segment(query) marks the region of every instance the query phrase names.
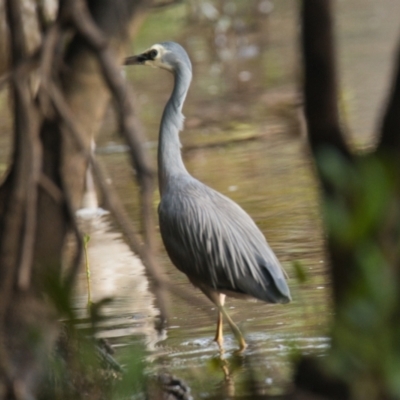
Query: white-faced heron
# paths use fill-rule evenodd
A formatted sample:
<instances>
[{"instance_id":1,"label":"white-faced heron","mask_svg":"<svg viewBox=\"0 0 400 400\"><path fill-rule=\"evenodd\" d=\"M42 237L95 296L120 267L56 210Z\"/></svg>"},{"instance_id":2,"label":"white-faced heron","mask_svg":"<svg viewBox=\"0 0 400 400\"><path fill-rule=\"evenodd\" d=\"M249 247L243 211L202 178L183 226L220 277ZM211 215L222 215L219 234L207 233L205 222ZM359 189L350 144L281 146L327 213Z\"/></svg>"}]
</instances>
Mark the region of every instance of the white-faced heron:
<instances>
[{"instance_id":1,"label":"white-faced heron","mask_svg":"<svg viewBox=\"0 0 400 400\"><path fill-rule=\"evenodd\" d=\"M215 340L221 348L223 344L222 321L225 316L242 350L247 346L241 333L224 308L225 295L242 298L254 297L269 303L288 303L291 299L285 277L285 273L262 233L246 212L230 199L210 188L190 175L186 169L182 160L179 133L183 126L182 108L192 77L192 69L190 60L186 52L179 44L172 42L164 42L153 46L140 55L128 57L124 64L140 64L162 68L172 72L175 82L172 94L163 112L159 136L158 157L158 171L161 200L158 210L160 230L165 247L171 260L178 269L185 273L194 286L198 287L218 308L218 320Z\"/></svg>"}]
</instances>

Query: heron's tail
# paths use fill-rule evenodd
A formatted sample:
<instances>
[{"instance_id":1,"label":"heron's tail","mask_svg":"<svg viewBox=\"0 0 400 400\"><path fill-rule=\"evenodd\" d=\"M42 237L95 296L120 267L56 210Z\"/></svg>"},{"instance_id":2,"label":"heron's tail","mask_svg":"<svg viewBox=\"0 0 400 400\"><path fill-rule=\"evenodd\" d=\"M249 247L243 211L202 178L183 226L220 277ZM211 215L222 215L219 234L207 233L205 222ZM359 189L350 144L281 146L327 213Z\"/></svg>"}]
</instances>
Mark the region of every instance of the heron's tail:
<instances>
[{"instance_id":1,"label":"heron's tail","mask_svg":"<svg viewBox=\"0 0 400 400\"><path fill-rule=\"evenodd\" d=\"M282 271L278 274L272 274L269 267L268 269L265 265L259 265L262 267L263 277L263 282L261 283L256 280L251 276L242 277L238 283L238 286L240 290L256 298L264 301L268 303L278 303L282 304L289 303L291 299L290 291Z\"/></svg>"}]
</instances>

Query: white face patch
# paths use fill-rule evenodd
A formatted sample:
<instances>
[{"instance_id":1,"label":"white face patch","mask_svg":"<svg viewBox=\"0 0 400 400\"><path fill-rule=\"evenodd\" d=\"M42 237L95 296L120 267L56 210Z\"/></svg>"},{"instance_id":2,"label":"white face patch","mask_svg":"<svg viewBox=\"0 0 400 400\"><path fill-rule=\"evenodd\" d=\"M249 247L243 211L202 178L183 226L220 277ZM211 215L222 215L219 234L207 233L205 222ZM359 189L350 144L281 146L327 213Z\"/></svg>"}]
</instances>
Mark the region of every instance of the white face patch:
<instances>
[{"instance_id":1,"label":"white face patch","mask_svg":"<svg viewBox=\"0 0 400 400\"><path fill-rule=\"evenodd\" d=\"M153 59L155 60L148 60L143 63L147 66L150 66L156 68L162 68L171 71L173 70L171 66L162 62L163 57L168 51L163 46L159 44L155 44L147 50L146 49L145 53L151 52L149 51L156 50L157 52L157 56Z\"/></svg>"}]
</instances>

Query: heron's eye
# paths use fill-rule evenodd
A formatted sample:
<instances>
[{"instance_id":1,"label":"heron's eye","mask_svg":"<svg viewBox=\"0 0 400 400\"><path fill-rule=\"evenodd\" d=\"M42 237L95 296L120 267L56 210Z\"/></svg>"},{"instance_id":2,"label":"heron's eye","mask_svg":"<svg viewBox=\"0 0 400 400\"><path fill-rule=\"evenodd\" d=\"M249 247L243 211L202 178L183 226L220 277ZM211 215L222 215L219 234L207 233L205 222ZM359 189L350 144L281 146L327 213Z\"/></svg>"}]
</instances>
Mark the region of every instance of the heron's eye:
<instances>
[{"instance_id":1,"label":"heron's eye","mask_svg":"<svg viewBox=\"0 0 400 400\"><path fill-rule=\"evenodd\" d=\"M154 60L158 54L158 51L154 49L152 50L147 54L149 54L149 58L152 60Z\"/></svg>"}]
</instances>

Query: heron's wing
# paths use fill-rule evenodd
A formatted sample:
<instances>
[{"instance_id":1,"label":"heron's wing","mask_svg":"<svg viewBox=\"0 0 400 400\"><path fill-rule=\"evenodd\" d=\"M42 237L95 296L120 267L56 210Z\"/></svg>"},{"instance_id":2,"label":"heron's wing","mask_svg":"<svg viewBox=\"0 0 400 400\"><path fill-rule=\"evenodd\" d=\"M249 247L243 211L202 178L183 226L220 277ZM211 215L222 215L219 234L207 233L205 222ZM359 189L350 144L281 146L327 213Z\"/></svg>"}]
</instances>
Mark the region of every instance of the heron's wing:
<instances>
[{"instance_id":1,"label":"heron's wing","mask_svg":"<svg viewBox=\"0 0 400 400\"><path fill-rule=\"evenodd\" d=\"M189 276L192 281L198 281L218 290L227 290L250 295L268 302L286 302L290 300L290 295L280 263L268 245L264 237L247 213L231 200L197 181L193 180L189 182L176 182L164 195L159 209L160 225L161 234L168 254L176 267Z\"/></svg>"}]
</instances>

